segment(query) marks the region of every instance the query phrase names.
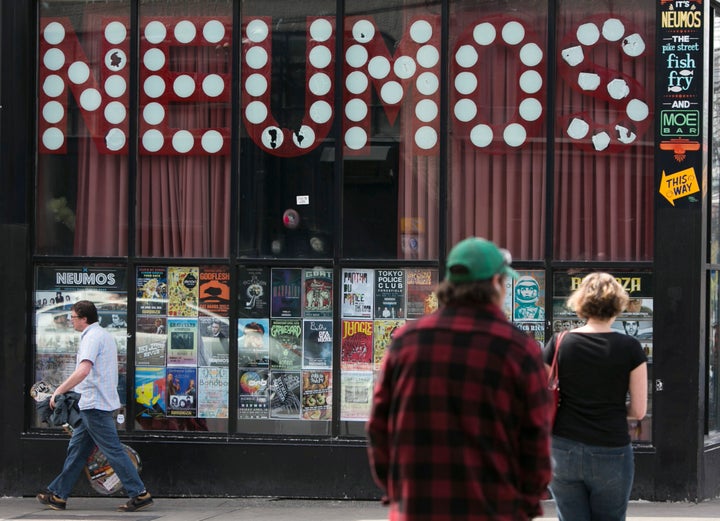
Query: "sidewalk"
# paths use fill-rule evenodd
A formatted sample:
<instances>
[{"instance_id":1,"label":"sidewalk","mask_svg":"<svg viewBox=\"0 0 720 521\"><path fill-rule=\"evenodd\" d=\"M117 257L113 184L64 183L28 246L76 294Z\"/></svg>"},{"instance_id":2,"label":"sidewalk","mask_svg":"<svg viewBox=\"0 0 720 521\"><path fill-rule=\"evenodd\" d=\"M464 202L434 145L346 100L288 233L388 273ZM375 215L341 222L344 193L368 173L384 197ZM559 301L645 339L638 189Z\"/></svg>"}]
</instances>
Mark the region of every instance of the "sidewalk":
<instances>
[{"instance_id":1,"label":"sidewalk","mask_svg":"<svg viewBox=\"0 0 720 521\"><path fill-rule=\"evenodd\" d=\"M303 500L268 498L216 498L174 499L158 498L150 509L134 513L118 513L115 508L124 502L123 497L70 498L67 511L55 511L46 509L32 498L0 498L0 521L16 520L73 521L113 521L117 520L132 521L234 521L238 520L275 521L290 519L294 521L386 521L386 509L377 502L343 500ZM698 503L656 503L640 501L631 501L627 521L699 521L711 519L720 519L720 499ZM537 521L556 519L553 502L544 502L545 515Z\"/></svg>"}]
</instances>

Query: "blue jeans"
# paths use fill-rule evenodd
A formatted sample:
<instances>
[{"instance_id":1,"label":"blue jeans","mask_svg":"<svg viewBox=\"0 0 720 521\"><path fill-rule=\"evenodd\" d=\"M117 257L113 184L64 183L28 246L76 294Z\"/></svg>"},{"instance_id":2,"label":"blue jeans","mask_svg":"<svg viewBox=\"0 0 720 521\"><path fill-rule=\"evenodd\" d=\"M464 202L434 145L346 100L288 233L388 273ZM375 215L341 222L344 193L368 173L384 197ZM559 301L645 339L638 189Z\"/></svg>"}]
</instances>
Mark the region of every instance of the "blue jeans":
<instances>
[{"instance_id":1,"label":"blue jeans","mask_svg":"<svg viewBox=\"0 0 720 521\"><path fill-rule=\"evenodd\" d=\"M94 409L80 410L82 421L75 429L67 449L67 454L62 471L48 486L48 490L63 499L67 499L85 466L87 460L95 445L103 452L123 485L128 496L135 497L145 491L145 487L134 465L123 448L118 435L112 412Z\"/></svg>"},{"instance_id":2,"label":"blue jeans","mask_svg":"<svg viewBox=\"0 0 720 521\"><path fill-rule=\"evenodd\" d=\"M591 446L563 438L552 436L552 449L553 473L550 489L555 500L559 521L624 521L634 476L634 463L632 446L612 447Z\"/></svg>"}]
</instances>

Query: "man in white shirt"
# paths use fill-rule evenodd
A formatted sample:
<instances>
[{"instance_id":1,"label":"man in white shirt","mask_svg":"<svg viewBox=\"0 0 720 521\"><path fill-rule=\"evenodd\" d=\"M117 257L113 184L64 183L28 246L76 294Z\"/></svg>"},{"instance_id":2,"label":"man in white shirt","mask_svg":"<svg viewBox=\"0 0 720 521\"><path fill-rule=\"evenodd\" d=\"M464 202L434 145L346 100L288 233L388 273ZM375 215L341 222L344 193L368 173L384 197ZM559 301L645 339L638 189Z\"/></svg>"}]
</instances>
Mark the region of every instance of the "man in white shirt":
<instances>
[{"instance_id":1,"label":"man in white shirt","mask_svg":"<svg viewBox=\"0 0 720 521\"><path fill-rule=\"evenodd\" d=\"M96 445L103 452L122 483L131 500L118 508L122 511L132 512L146 508L153 504L153 499L146 489L136 469L121 444L114 421L114 412L121 406L117 390L118 378L117 345L112 335L103 329L98 322L98 313L94 303L83 299L72 306L70 317L74 330L81 332L75 371L56 388L50 401L50 407L54 409L56 397L72 390L81 394L79 405L82 421L73 432L62 471L37 498L41 503L55 510L65 510L67 499L82 471L88 457Z\"/></svg>"}]
</instances>

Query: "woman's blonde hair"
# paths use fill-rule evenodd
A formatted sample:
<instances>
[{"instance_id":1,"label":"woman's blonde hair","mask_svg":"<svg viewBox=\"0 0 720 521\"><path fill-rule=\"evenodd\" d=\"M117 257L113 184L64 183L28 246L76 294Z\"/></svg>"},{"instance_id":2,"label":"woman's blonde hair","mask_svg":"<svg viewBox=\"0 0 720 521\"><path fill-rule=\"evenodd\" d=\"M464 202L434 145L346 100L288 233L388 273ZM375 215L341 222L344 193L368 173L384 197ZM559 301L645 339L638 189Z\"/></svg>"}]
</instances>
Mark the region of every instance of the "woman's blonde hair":
<instances>
[{"instance_id":1,"label":"woman's blonde hair","mask_svg":"<svg viewBox=\"0 0 720 521\"><path fill-rule=\"evenodd\" d=\"M602 272L595 272L584 277L579 286L572 294L567 301L567 307L574 311L582 319L594 318L607 319L615 317L625 310L629 301L629 296L623 287L612 275Z\"/></svg>"}]
</instances>

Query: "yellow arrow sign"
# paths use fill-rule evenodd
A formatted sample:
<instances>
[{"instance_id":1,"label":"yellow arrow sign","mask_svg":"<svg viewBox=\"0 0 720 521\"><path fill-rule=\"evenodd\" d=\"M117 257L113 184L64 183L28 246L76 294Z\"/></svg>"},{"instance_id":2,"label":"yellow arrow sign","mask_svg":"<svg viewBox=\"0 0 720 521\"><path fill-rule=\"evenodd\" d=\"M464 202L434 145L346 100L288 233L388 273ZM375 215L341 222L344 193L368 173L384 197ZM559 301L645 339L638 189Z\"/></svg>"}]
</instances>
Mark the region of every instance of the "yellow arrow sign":
<instances>
[{"instance_id":1,"label":"yellow arrow sign","mask_svg":"<svg viewBox=\"0 0 720 521\"><path fill-rule=\"evenodd\" d=\"M696 175L693 167L668 175L667 176L663 169L659 193L666 198L670 204L674 206L675 200L699 192L700 190Z\"/></svg>"}]
</instances>

